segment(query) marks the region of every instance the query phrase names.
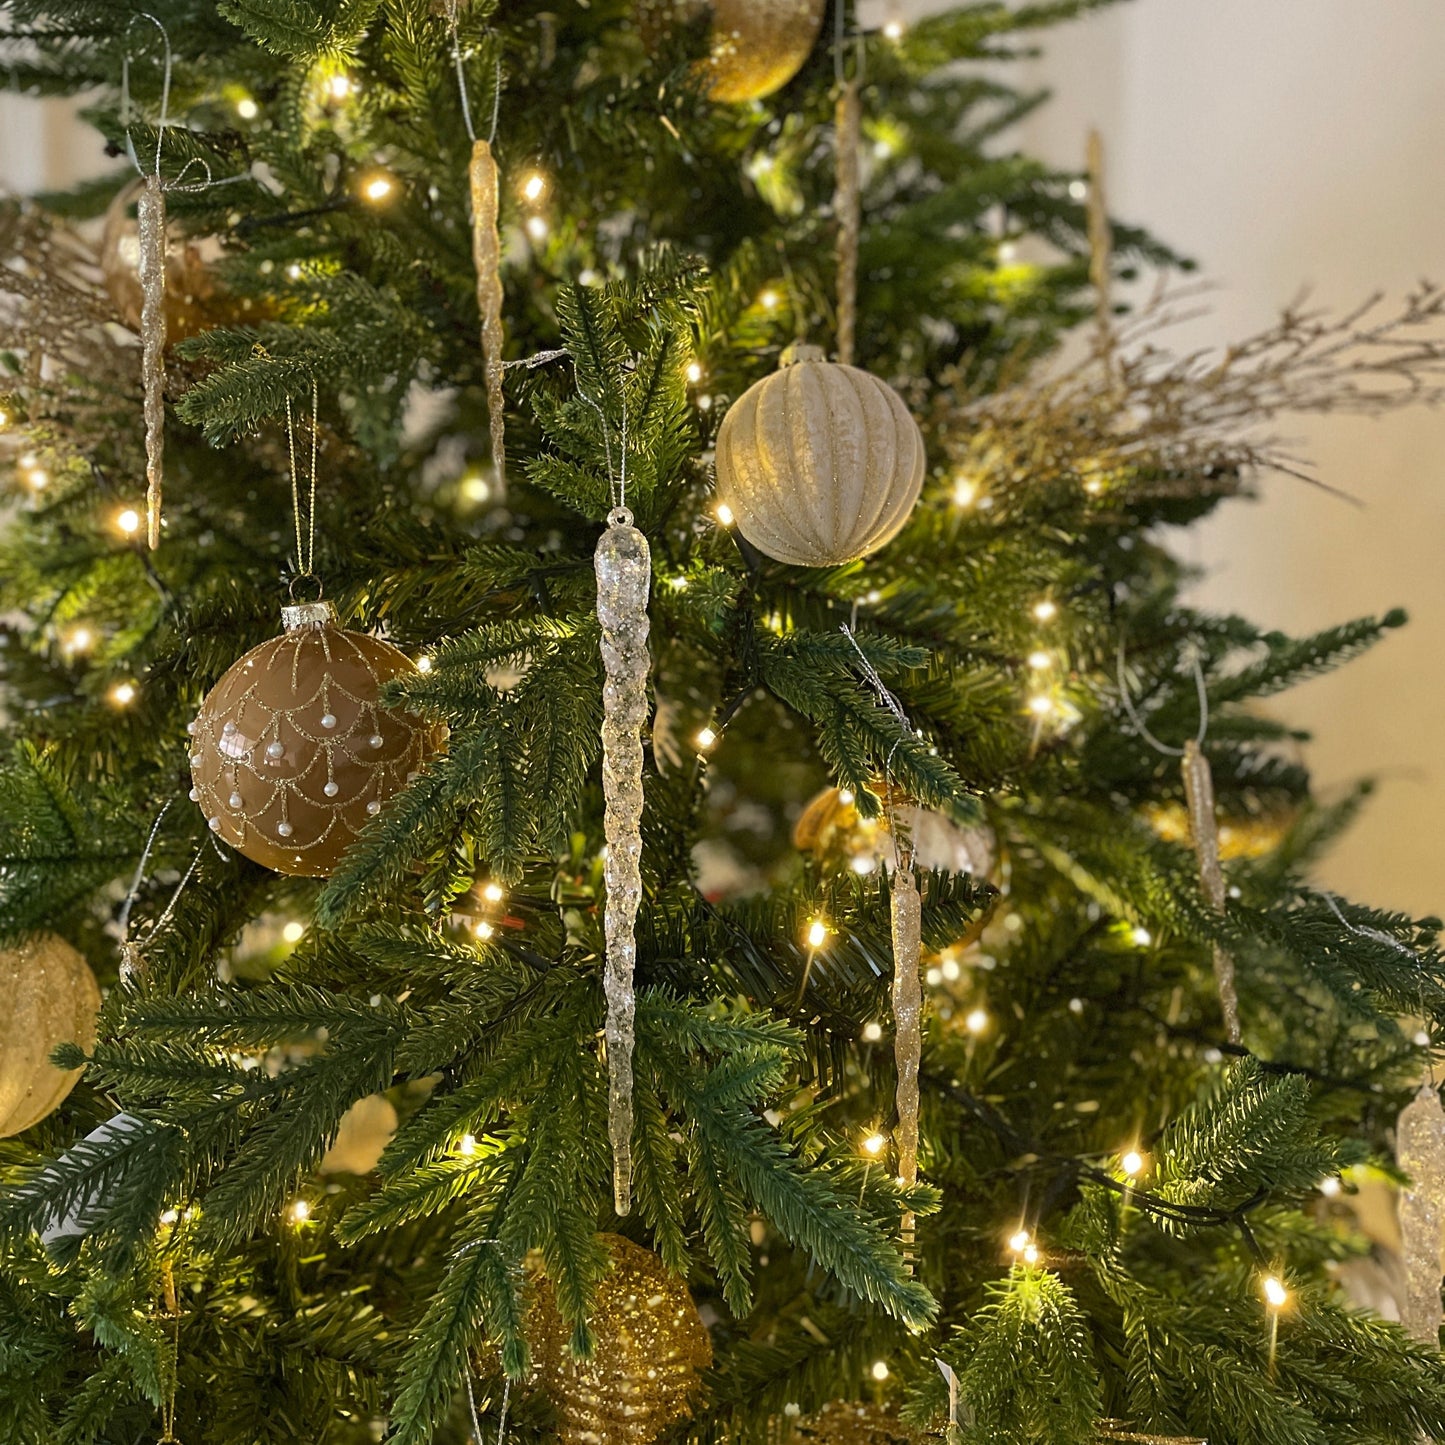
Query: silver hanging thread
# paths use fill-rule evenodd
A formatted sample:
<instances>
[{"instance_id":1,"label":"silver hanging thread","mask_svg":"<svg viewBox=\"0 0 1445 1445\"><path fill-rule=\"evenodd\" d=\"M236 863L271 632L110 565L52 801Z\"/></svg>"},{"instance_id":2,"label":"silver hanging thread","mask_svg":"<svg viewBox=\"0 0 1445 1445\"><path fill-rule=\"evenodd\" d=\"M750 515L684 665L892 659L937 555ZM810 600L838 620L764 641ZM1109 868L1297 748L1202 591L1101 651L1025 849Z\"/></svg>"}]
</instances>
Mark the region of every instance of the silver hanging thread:
<instances>
[{"instance_id":1,"label":"silver hanging thread","mask_svg":"<svg viewBox=\"0 0 1445 1445\"><path fill-rule=\"evenodd\" d=\"M627 432L625 399L622 414L620 480L614 476L606 415L579 387L579 394L600 413L612 505L595 553L597 604L605 678L602 732L606 854L605 938L606 1053L609 1076L609 1134L613 1159L614 1209L625 1216L631 1208L633 1089L635 927L642 889L641 869L643 790L642 732L647 716L648 643L651 570L650 546L626 505Z\"/></svg>"},{"instance_id":2,"label":"silver hanging thread","mask_svg":"<svg viewBox=\"0 0 1445 1445\"><path fill-rule=\"evenodd\" d=\"M490 132L487 138L478 137L474 128L457 26L457 0L447 0L447 14L463 119L472 145L469 178L473 254L491 448L497 498L502 501L507 495L503 382L505 369L503 359L505 336L502 314L504 297L501 269L501 242L499 225L500 179L493 151L499 115L502 76L500 58L497 63Z\"/></svg>"},{"instance_id":3,"label":"silver hanging thread","mask_svg":"<svg viewBox=\"0 0 1445 1445\"><path fill-rule=\"evenodd\" d=\"M1126 675L1124 647L1119 645L1119 686L1121 699L1138 735L1159 754L1180 758L1192 846L1197 860L1202 893L1213 912L1223 915L1226 910L1226 887L1220 860L1216 804L1211 767L1203 749L1209 721L1207 688L1202 667L1197 656L1191 658L1199 704L1200 719L1196 736L1180 748L1164 743L1153 735L1134 706ZM1238 1045L1242 1039L1234 960L1227 950L1217 943L1212 945L1212 962L1226 1035L1229 1042Z\"/></svg>"},{"instance_id":4,"label":"silver hanging thread","mask_svg":"<svg viewBox=\"0 0 1445 1445\"><path fill-rule=\"evenodd\" d=\"M837 291L837 355L839 362L851 365L855 356L858 271L861 222L860 140L862 115L860 86L856 77L842 80L835 111L835 148L836 182L835 194Z\"/></svg>"},{"instance_id":5,"label":"silver hanging thread","mask_svg":"<svg viewBox=\"0 0 1445 1445\"><path fill-rule=\"evenodd\" d=\"M895 1138L900 1183L911 1189L918 1180L920 1094L919 1081L922 1054L921 901L915 872L912 833L907 821L894 806L890 753L885 765L884 802L894 849L894 868L889 881L891 928L894 961L891 996L894 1019L894 1044L898 1122ZM858 668L882 705L893 714L907 734L914 731L904 710L862 650L849 625L840 628L858 654ZM902 1213L900 1232L905 1254L911 1251L915 1241L916 1217L911 1210Z\"/></svg>"}]
</instances>

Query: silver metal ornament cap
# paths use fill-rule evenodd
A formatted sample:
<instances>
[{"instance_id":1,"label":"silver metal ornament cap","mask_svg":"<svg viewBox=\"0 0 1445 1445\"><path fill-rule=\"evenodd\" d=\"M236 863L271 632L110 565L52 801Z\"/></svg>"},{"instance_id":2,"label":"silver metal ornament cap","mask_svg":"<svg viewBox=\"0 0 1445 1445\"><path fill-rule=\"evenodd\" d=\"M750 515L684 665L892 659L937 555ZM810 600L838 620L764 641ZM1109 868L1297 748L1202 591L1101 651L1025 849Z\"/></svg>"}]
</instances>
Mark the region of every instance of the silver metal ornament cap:
<instances>
[{"instance_id":1,"label":"silver metal ornament cap","mask_svg":"<svg viewBox=\"0 0 1445 1445\"><path fill-rule=\"evenodd\" d=\"M779 363L780 369L799 363L826 361L826 351L821 347L801 342L795 342L787 347L780 356Z\"/></svg>"},{"instance_id":2,"label":"silver metal ornament cap","mask_svg":"<svg viewBox=\"0 0 1445 1445\"><path fill-rule=\"evenodd\" d=\"M335 625L336 615L331 603L323 599L304 603L284 605L281 610L283 628L287 633L318 628L327 625Z\"/></svg>"}]
</instances>

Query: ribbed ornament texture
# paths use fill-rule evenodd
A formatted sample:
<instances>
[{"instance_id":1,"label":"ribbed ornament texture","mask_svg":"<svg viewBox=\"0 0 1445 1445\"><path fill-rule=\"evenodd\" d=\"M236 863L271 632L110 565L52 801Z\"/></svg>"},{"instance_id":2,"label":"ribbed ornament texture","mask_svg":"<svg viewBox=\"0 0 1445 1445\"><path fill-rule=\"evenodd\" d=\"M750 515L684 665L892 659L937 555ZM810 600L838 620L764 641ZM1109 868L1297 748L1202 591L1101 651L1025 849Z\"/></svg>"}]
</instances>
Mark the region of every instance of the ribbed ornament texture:
<instances>
[{"instance_id":1,"label":"ribbed ornament texture","mask_svg":"<svg viewBox=\"0 0 1445 1445\"><path fill-rule=\"evenodd\" d=\"M77 1082L81 1071L60 1071L49 1062L49 1054L58 1044L75 1042L88 1051L95 1042L97 1016L101 1002L98 985L85 958L65 940L54 934L39 934L13 947L0 948L0 1039L0 1138L11 1137L33 1126L59 1106Z\"/></svg>"},{"instance_id":2,"label":"ribbed ornament texture","mask_svg":"<svg viewBox=\"0 0 1445 1445\"><path fill-rule=\"evenodd\" d=\"M824 360L816 348L798 348L798 359L753 385L730 409L718 433L716 456L718 502L730 509L740 532L749 543L777 561L808 568L845 564L874 552L901 531L920 495L925 469L924 439L901 397L884 382L862 369Z\"/></svg>"}]
</instances>

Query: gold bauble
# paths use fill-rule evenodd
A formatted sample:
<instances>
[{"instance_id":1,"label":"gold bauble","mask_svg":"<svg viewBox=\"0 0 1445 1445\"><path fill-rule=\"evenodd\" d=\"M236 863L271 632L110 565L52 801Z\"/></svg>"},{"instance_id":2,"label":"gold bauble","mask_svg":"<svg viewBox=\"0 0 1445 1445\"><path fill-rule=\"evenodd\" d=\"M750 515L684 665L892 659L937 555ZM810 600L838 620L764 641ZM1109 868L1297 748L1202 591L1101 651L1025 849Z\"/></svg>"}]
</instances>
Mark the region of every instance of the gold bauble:
<instances>
[{"instance_id":1,"label":"gold bauble","mask_svg":"<svg viewBox=\"0 0 1445 1445\"><path fill-rule=\"evenodd\" d=\"M64 939L49 933L32 936L17 946L0 948L0 995L4 1000L0 1030L0 1138L17 1135L50 1114L66 1098L83 1071L62 1071L49 1063L49 1054L58 1044L75 1042L88 1051L95 1043L96 1021L101 1002L99 987L85 958Z\"/></svg>"},{"instance_id":2,"label":"gold bauble","mask_svg":"<svg viewBox=\"0 0 1445 1445\"><path fill-rule=\"evenodd\" d=\"M1297 810L1286 808L1271 813L1230 815L1221 813L1218 830L1220 859L1224 861L1261 858L1276 850L1297 819ZM1192 846L1188 811L1182 803L1165 803L1150 806L1143 811L1146 821L1162 840Z\"/></svg>"},{"instance_id":3,"label":"gold bauble","mask_svg":"<svg viewBox=\"0 0 1445 1445\"><path fill-rule=\"evenodd\" d=\"M690 1416L701 1373L712 1361L711 1340L683 1280L668 1270L658 1256L618 1235L603 1235L612 1266L597 1288L590 1317L596 1345L592 1360L574 1360L568 1349L571 1330L558 1313L553 1287L543 1274L536 1275L526 1326L536 1382L554 1402L562 1423L559 1438L563 1445L649 1445L675 1423Z\"/></svg>"},{"instance_id":4,"label":"gold bauble","mask_svg":"<svg viewBox=\"0 0 1445 1445\"><path fill-rule=\"evenodd\" d=\"M801 851L850 862L860 872L872 872L872 866L889 862L894 854L887 812L871 819L861 816L851 793L833 786L816 793L795 822L792 843ZM998 860L997 837L986 823L964 828L939 812L905 801L895 804L895 816L909 831L915 864L921 868L968 874L983 880L993 872Z\"/></svg>"},{"instance_id":5,"label":"gold bauble","mask_svg":"<svg viewBox=\"0 0 1445 1445\"><path fill-rule=\"evenodd\" d=\"M191 726L193 797L218 836L251 860L285 874L328 877L361 830L442 745L442 728L412 714L380 706L380 693L389 680L416 672L413 662L397 648L368 634L340 629L329 604L320 602L282 608L285 633L251 650L233 665L210 692Z\"/></svg>"},{"instance_id":6,"label":"gold bauble","mask_svg":"<svg viewBox=\"0 0 1445 1445\"><path fill-rule=\"evenodd\" d=\"M882 547L903 528L920 494L925 468L923 436L899 394L863 369L827 361L818 347L796 346L785 352L780 370L753 385L731 406L719 430L716 447L717 495L748 542L776 560L798 566L821 567L852 562Z\"/></svg>"},{"instance_id":7,"label":"gold bauble","mask_svg":"<svg viewBox=\"0 0 1445 1445\"><path fill-rule=\"evenodd\" d=\"M721 103L741 103L763 98L784 86L798 73L816 44L826 8L824 0L703 0L636 0L635 12L645 43L650 45L676 25L710 12L712 19L709 57L701 64L710 98Z\"/></svg>"},{"instance_id":8,"label":"gold bauble","mask_svg":"<svg viewBox=\"0 0 1445 1445\"><path fill-rule=\"evenodd\" d=\"M219 325L238 325L263 318L271 309L263 303L229 292L217 282L211 264L220 250L217 241L191 238L173 225L167 229L165 280L166 343L173 344L206 328ZM107 209L102 226L99 261L103 282L121 321L130 329L139 332L142 308L142 290L139 268L140 251L138 222L132 211L143 182L138 178L118 191Z\"/></svg>"},{"instance_id":9,"label":"gold bauble","mask_svg":"<svg viewBox=\"0 0 1445 1445\"><path fill-rule=\"evenodd\" d=\"M832 1401L814 1415L797 1423L791 1437L799 1445L855 1445L916 1445L927 1438L925 1434L901 1423L889 1407L863 1402Z\"/></svg>"}]
</instances>

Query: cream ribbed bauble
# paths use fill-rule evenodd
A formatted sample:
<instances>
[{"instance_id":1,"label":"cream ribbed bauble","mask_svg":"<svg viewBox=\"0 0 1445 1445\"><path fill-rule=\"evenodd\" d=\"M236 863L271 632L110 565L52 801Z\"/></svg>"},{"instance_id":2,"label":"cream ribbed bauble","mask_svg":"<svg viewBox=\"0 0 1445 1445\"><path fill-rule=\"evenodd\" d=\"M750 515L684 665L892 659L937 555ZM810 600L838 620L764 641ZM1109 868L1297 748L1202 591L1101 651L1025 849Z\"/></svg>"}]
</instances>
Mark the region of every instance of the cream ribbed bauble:
<instances>
[{"instance_id":1,"label":"cream ribbed bauble","mask_svg":"<svg viewBox=\"0 0 1445 1445\"><path fill-rule=\"evenodd\" d=\"M710 55L701 65L711 99L725 103L740 103L762 98L781 88L797 74L817 42L825 10L825 0L635 0L635 10L645 43L652 45L665 30L710 11L712 19Z\"/></svg>"},{"instance_id":2,"label":"cream ribbed bauble","mask_svg":"<svg viewBox=\"0 0 1445 1445\"><path fill-rule=\"evenodd\" d=\"M53 934L39 934L14 947L0 949L0 1097L0 1137L10 1137L33 1126L60 1105L79 1078L81 1071L62 1071L49 1063L49 1054L58 1044L75 1042L88 1051L95 1042L97 1017L101 1001L98 985L85 958L65 940Z\"/></svg>"},{"instance_id":3,"label":"cream ribbed bauble","mask_svg":"<svg viewBox=\"0 0 1445 1445\"><path fill-rule=\"evenodd\" d=\"M329 877L358 833L442 745L441 727L405 712L380 706L381 689L389 680L417 671L407 655L382 639L338 627L329 604L318 602L283 608L285 633L251 650L233 665L208 694L192 727L192 796L219 837L250 859L284 874Z\"/></svg>"},{"instance_id":4,"label":"cream ribbed bauble","mask_svg":"<svg viewBox=\"0 0 1445 1445\"><path fill-rule=\"evenodd\" d=\"M730 407L718 434L716 453L718 503L730 511L743 538L773 559L798 566L821 567L853 562L883 546L902 528L919 496L925 469L923 436L901 398L890 386L860 368L827 361L818 347L797 346L785 354L779 371L752 386Z\"/></svg>"}]
</instances>

